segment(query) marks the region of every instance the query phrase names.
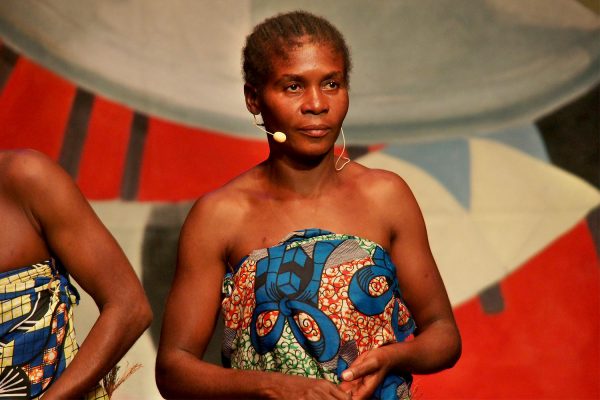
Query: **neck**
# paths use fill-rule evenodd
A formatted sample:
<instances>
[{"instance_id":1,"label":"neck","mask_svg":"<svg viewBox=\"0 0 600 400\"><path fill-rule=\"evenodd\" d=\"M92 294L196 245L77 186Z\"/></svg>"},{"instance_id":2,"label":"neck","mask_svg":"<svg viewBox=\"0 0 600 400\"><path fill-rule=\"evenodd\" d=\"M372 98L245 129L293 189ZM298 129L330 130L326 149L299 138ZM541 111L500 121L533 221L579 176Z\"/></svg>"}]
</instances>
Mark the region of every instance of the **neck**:
<instances>
[{"instance_id":1,"label":"neck","mask_svg":"<svg viewBox=\"0 0 600 400\"><path fill-rule=\"evenodd\" d=\"M279 158L272 155L264 162L265 171L270 182L282 196L297 196L307 198L316 197L336 183L339 178L339 174L334 167L334 156L332 151L323 158L312 163L299 163L294 160L287 158Z\"/></svg>"}]
</instances>

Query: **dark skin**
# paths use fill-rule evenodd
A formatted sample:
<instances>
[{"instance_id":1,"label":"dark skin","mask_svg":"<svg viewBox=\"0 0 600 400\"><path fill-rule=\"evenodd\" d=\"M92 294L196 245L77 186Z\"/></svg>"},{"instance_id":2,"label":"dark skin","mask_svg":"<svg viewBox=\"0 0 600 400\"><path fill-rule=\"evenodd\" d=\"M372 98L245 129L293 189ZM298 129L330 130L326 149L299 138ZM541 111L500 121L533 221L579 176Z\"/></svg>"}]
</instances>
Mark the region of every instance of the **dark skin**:
<instances>
[{"instance_id":1,"label":"dark skin","mask_svg":"<svg viewBox=\"0 0 600 400\"><path fill-rule=\"evenodd\" d=\"M329 45L305 40L303 46L289 50L287 59L272 59L272 74L262 89L245 85L246 106L252 114L261 114L268 132L283 131L288 136L285 143L277 143L269 136L270 154L268 159L218 190L199 199L192 209L181 232L177 270L167 306L157 361L157 382L162 394L168 398L368 399L385 375L393 371L431 373L452 366L460 355L460 339L445 289L430 251L422 215L410 189L400 177L388 171L369 169L351 161L342 171L335 171L333 148L348 107L348 93L343 60ZM398 279L407 304L419 328L414 340L385 346L360 355L344 374L344 381L339 386L327 381L268 372L227 369L201 361L212 334L220 307L220 287L228 265L234 265L251 250L274 245L290 231L313 227L364 237L380 244L389 252L397 268Z\"/></svg>"},{"instance_id":2,"label":"dark skin","mask_svg":"<svg viewBox=\"0 0 600 400\"><path fill-rule=\"evenodd\" d=\"M43 399L56 399L77 398L90 391L120 359L149 325L152 317L150 308L142 287L129 262L112 236L97 217L68 174L45 155L31 150L0 152L0 212L3 227L0 231L0 242L5 244L0 249L0 271L6 271L46 260L55 255L63 262L69 273L94 300L100 311L100 315L71 363L45 393Z\"/></svg>"}]
</instances>

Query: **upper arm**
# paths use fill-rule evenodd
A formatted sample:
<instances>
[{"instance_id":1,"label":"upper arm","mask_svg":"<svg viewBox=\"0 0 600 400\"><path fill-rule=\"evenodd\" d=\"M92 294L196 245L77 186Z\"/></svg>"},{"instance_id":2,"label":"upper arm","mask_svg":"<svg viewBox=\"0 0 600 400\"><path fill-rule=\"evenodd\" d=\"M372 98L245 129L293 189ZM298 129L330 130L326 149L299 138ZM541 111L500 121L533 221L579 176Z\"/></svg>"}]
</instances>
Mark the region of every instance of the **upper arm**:
<instances>
[{"instance_id":1,"label":"upper arm","mask_svg":"<svg viewBox=\"0 0 600 400\"><path fill-rule=\"evenodd\" d=\"M225 257L227 238L225 229L218 216L219 212L205 199L201 199L193 207L182 228L178 250L177 265L173 282L168 298L164 316L159 349L159 361L173 351L185 351L201 358L212 335L220 307L221 287L225 271Z\"/></svg>"},{"instance_id":2,"label":"upper arm","mask_svg":"<svg viewBox=\"0 0 600 400\"><path fill-rule=\"evenodd\" d=\"M13 170L18 176L14 180L19 197L37 225L51 253L60 259L69 272L85 291L89 293L100 307L110 301L117 302L126 297L131 300L144 301L145 297L138 279L123 252L113 237L96 215L69 175L61 168L41 153L29 151L21 154L16 158Z\"/></svg>"},{"instance_id":3,"label":"upper arm","mask_svg":"<svg viewBox=\"0 0 600 400\"><path fill-rule=\"evenodd\" d=\"M453 322L453 316L447 293L437 267L429 245L425 223L420 209L415 198L407 184L398 176L390 173L388 185L386 192L387 204L395 204L387 221L391 224L391 256L396 266L398 279L403 296L419 329L423 329L428 325L437 320L446 319Z\"/></svg>"}]
</instances>

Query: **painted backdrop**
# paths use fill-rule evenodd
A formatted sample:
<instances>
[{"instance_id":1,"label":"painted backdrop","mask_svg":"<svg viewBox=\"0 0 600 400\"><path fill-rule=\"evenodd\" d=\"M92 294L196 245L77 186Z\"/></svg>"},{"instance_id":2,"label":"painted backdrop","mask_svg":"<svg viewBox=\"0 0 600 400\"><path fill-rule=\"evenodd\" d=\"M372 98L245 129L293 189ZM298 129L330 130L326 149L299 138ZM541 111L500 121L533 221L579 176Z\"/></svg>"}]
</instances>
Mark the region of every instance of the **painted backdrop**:
<instances>
[{"instance_id":1,"label":"painted backdrop","mask_svg":"<svg viewBox=\"0 0 600 400\"><path fill-rule=\"evenodd\" d=\"M368 166L395 171L407 180L423 209L434 254L449 292L464 341L463 356L455 368L437 375L415 377L416 399L453 398L576 398L600 398L600 273L598 257L600 247L599 132L600 19L594 2L563 0L420 1L345 2L289 1L184 1L132 0L113 2L11 0L0 2L0 149L34 148L57 160L71 175L127 253L148 294L155 313L155 322L120 364L144 364L116 393L116 399L159 399L152 373L163 308L173 273L178 232L192 201L266 158L268 148L261 133L253 130L243 104L239 56L244 37L255 23L276 12L302 7L330 18L345 33L352 48L355 67L352 79L351 108L345 128L351 158ZM80 338L84 336L97 314L91 299L84 296L75 316ZM219 332L205 358L219 363Z\"/></svg>"}]
</instances>

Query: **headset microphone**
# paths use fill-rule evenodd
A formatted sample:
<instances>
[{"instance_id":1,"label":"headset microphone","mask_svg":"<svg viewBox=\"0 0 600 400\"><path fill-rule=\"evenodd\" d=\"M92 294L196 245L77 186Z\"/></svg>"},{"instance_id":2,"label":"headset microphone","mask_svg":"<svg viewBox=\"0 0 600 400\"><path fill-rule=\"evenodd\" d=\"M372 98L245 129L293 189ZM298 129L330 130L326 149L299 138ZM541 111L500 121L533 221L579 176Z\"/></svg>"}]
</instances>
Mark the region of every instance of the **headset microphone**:
<instances>
[{"instance_id":1,"label":"headset microphone","mask_svg":"<svg viewBox=\"0 0 600 400\"><path fill-rule=\"evenodd\" d=\"M280 131L277 131L274 133L268 131L261 126L263 124L259 124L256 120L256 116L254 115L253 114L254 120L254 125L261 130L270 135L273 136L274 140L279 143L283 143L287 140L286 134Z\"/></svg>"},{"instance_id":2,"label":"headset microphone","mask_svg":"<svg viewBox=\"0 0 600 400\"><path fill-rule=\"evenodd\" d=\"M346 148L346 144L344 132L340 126L340 132L342 136L343 143L343 147L341 152L338 156L335 162L334 166L337 171L340 171L352 160L344 155ZM256 115L253 114L254 125L261 130L270 135L273 136L274 140L279 143L283 143L287 140L286 134L280 131L277 131L274 133L268 131L261 126L264 124L259 124L256 119ZM337 166L343 157L344 161L341 166Z\"/></svg>"},{"instance_id":3,"label":"headset microphone","mask_svg":"<svg viewBox=\"0 0 600 400\"><path fill-rule=\"evenodd\" d=\"M261 127L258 128L260 128L265 132L270 135L273 136L274 140L279 143L283 143L285 142L287 138L286 134L280 131L277 131L273 133L268 131L265 129Z\"/></svg>"}]
</instances>

